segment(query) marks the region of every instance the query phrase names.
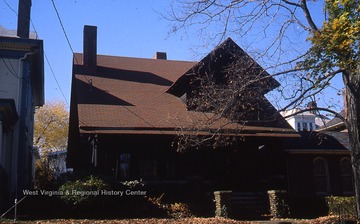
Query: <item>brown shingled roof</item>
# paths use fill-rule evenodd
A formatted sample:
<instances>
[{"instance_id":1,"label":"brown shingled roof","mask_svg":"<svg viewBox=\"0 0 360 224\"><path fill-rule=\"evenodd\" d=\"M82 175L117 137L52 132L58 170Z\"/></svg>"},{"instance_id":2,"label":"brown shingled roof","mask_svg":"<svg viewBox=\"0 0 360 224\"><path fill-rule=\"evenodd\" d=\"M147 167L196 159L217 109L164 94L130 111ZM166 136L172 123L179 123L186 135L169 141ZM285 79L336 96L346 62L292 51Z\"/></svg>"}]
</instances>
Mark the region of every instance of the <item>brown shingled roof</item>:
<instances>
[{"instance_id":1,"label":"brown shingled roof","mask_svg":"<svg viewBox=\"0 0 360 224\"><path fill-rule=\"evenodd\" d=\"M280 84L272 77L252 58L230 38L228 38L221 44L212 51L207 55L199 62L190 69L182 76L177 80L174 83L167 91L167 92L179 97L186 93L190 87L189 82L190 84L195 77L199 75L201 76L207 73L214 73L215 75L219 75L223 78L224 74L222 73L230 66L232 66L235 61L239 62L242 59L249 64L253 64L251 72L257 76L256 79L263 79L262 82L258 81L257 83L261 85L259 89L263 95L272 90L280 86ZM252 74L249 71L238 74L244 76L249 76Z\"/></svg>"},{"instance_id":2,"label":"brown shingled roof","mask_svg":"<svg viewBox=\"0 0 360 224\"><path fill-rule=\"evenodd\" d=\"M112 134L116 133L137 134L175 134L175 130L180 127L191 127L195 122L205 122L209 115L200 112L188 111L185 104L177 97L165 92L174 82L196 64L195 62L122 57L97 55L97 67L96 71L88 71L82 64L82 54L74 54L73 81L74 88L72 94L75 95L78 113L80 133L103 133ZM256 127L242 127L243 131L255 134L258 132L269 133L288 133L294 131L289 129ZM236 129L239 124L227 124L223 128ZM230 122L224 119L218 121L218 125L223 125Z\"/></svg>"}]
</instances>

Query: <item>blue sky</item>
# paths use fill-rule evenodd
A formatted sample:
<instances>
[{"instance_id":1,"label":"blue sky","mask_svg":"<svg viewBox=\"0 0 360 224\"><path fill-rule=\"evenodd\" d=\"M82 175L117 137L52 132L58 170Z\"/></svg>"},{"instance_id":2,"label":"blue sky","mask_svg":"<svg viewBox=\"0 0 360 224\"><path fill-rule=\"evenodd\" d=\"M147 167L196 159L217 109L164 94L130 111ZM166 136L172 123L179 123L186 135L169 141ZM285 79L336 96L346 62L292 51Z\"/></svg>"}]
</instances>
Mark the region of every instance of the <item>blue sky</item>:
<instances>
[{"instance_id":1,"label":"blue sky","mask_svg":"<svg viewBox=\"0 0 360 224\"><path fill-rule=\"evenodd\" d=\"M169 6L169 1L154 0L138 1L130 1L112 0L100 1L78 0L55 0L56 6L74 52L82 52L82 47L83 29L84 25L93 25L98 27L98 54L151 58L156 51L167 51L168 59L177 60L199 60L200 58L192 49L198 46L194 38L189 38L186 34L180 35L168 34L171 29L171 25L168 20L163 19L159 12L164 12ZM32 1L31 17L34 27L30 27L32 31L36 30L40 39L44 40L44 50L60 86L68 103L69 102L71 77L72 57L72 53L63 32L53 6L51 0ZM17 25L17 16L14 11L18 11L18 0L0 0L0 25L8 29L16 29ZM50 68L45 60L45 88L46 100L58 99L64 100Z\"/></svg>"},{"instance_id":2,"label":"blue sky","mask_svg":"<svg viewBox=\"0 0 360 224\"><path fill-rule=\"evenodd\" d=\"M151 58L156 51L166 51L169 60L186 60L197 61L213 49L214 45L203 45L207 42L191 27L176 34L171 33L172 23L161 16L159 12L164 13L169 10L172 1L158 0L127 1L123 0L105 0L101 1L89 0L54 0L69 40L74 52L82 52L83 25L93 25L98 27L98 44L97 48L98 54ZM60 24L51 0L33 0L31 12L32 25L31 30L34 31L34 27L40 39L44 40L44 49L49 62L45 61L45 94L46 100L60 99L69 103L72 65L72 53ZM0 25L8 29L17 29L17 18L18 0L0 0ZM261 46L261 41L255 41L254 37L238 39L231 36L245 51L256 52ZM337 96L332 89L324 95L330 99L334 97L336 102L339 106L337 110L341 109L342 97ZM333 84L336 88L341 88L341 78L337 78ZM320 101L328 101L328 99L320 99Z\"/></svg>"}]
</instances>

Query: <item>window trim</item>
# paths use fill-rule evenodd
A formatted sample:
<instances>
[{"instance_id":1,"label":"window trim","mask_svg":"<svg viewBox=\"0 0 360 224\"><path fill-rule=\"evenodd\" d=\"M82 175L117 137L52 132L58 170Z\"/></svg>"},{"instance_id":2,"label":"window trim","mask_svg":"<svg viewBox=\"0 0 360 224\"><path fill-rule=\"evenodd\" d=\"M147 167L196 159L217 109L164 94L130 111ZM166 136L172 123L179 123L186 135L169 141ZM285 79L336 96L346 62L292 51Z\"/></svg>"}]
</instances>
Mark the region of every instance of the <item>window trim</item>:
<instances>
[{"instance_id":1,"label":"window trim","mask_svg":"<svg viewBox=\"0 0 360 224\"><path fill-rule=\"evenodd\" d=\"M326 195L330 194L331 190L330 183L330 179L328 165L327 161L322 157L316 157L313 161L313 170L314 182L315 186L316 194L321 195ZM315 171L316 171L315 168L316 168L315 165L317 161L321 161L322 162L324 166L325 172L323 175L317 175ZM318 186L316 186L316 179L321 177L324 178L325 178L325 185L326 183L325 189L326 187L325 191L318 191Z\"/></svg>"},{"instance_id":2,"label":"window trim","mask_svg":"<svg viewBox=\"0 0 360 224\"><path fill-rule=\"evenodd\" d=\"M342 157L340 160L339 164L340 170L341 180L342 185L341 186L343 190L342 192L347 195L350 194L351 196L354 192L354 179L353 175L352 166L350 158L346 157ZM344 191L344 177L350 177L351 179L351 186L352 190L350 191ZM350 169L350 173L348 173L344 175L342 168L342 162L346 160L348 163L349 161Z\"/></svg>"}]
</instances>

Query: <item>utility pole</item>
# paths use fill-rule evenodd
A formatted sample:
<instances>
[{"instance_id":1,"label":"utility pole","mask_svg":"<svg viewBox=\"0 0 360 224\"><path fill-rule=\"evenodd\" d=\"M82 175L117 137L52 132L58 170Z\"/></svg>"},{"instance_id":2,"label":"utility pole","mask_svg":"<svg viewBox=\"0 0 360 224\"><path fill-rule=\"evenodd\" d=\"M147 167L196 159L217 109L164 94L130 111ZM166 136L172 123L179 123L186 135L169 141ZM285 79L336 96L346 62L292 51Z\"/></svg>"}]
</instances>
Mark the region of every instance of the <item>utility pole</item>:
<instances>
[{"instance_id":1,"label":"utility pole","mask_svg":"<svg viewBox=\"0 0 360 224\"><path fill-rule=\"evenodd\" d=\"M29 38L30 26L30 20L31 4L31 0L19 0L18 15L17 34L20 38Z\"/></svg>"}]
</instances>

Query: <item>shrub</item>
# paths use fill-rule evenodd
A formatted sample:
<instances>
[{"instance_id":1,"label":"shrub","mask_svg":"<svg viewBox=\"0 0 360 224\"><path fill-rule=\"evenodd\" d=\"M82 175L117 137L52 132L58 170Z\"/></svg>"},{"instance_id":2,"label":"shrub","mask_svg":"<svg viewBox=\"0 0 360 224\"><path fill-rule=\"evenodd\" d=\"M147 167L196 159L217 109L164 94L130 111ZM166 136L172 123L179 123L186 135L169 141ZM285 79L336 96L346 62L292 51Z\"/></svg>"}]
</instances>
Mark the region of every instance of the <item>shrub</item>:
<instances>
[{"instance_id":1,"label":"shrub","mask_svg":"<svg viewBox=\"0 0 360 224\"><path fill-rule=\"evenodd\" d=\"M52 189L54 180L55 180L55 170L50 167L49 162L47 158L42 158L38 160L36 160L35 165L35 188L38 189L44 189L48 190Z\"/></svg>"},{"instance_id":2,"label":"shrub","mask_svg":"<svg viewBox=\"0 0 360 224\"><path fill-rule=\"evenodd\" d=\"M60 197L66 204L73 208L84 208L93 206L100 202L103 202L101 195L101 190L110 190L110 186L98 177L91 176L72 181L69 181L62 185L59 189L64 194Z\"/></svg>"},{"instance_id":3,"label":"shrub","mask_svg":"<svg viewBox=\"0 0 360 224\"><path fill-rule=\"evenodd\" d=\"M344 218L347 219L355 219L356 217L356 204L355 197L353 196L349 197L329 196L331 197L326 197L326 203L328 207L329 211L329 215L339 215Z\"/></svg>"},{"instance_id":4,"label":"shrub","mask_svg":"<svg viewBox=\"0 0 360 224\"><path fill-rule=\"evenodd\" d=\"M191 217L192 215L192 213L188 205L184 203L180 202L175 202L177 203L170 204L168 207L168 212L171 217L178 218L182 218Z\"/></svg>"}]
</instances>

